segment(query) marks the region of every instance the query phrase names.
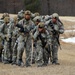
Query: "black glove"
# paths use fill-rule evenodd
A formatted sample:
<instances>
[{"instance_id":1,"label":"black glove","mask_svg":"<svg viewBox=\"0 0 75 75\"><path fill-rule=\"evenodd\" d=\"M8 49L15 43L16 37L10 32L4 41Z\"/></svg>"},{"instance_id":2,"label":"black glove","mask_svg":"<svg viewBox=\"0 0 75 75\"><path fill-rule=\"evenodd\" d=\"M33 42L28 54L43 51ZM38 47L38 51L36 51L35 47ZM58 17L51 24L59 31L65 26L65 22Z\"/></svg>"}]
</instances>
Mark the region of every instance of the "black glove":
<instances>
[{"instance_id":1,"label":"black glove","mask_svg":"<svg viewBox=\"0 0 75 75\"><path fill-rule=\"evenodd\" d=\"M46 50L49 46L47 43L45 46Z\"/></svg>"}]
</instances>

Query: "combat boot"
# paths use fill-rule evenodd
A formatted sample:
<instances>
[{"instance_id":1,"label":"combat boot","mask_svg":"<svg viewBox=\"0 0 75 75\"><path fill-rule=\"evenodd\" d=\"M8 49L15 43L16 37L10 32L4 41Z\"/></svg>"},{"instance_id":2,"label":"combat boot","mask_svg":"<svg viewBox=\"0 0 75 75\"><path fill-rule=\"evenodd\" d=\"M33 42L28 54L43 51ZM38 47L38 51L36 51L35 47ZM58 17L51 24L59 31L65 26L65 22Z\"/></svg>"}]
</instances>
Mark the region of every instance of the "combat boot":
<instances>
[{"instance_id":1,"label":"combat boot","mask_svg":"<svg viewBox=\"0 0 75 75\"><path fill-rule=\"evenodd\" d=\"M22 60L18 60L17 63L18 66L23 66L24 64Z\"/></svg>"},{"instance_id":2,"label":"combat boot","mask_svg":"<svg viewBox=\"0 0 75 75\"><path fill-rule=\"evenodd\" d=\"M60 65L60 63L53 61L52 64L59 65Z\"/></svg>"}]
</instances>

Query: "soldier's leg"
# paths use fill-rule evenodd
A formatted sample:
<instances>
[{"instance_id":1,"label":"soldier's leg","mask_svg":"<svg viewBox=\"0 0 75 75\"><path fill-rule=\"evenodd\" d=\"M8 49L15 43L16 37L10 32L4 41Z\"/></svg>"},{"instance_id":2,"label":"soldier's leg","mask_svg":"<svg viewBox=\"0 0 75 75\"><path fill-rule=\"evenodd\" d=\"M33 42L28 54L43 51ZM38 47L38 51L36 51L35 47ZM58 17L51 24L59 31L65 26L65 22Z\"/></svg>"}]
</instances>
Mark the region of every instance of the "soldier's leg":
<instances>
[{"instance_id":1,"label":"soldier's leg","mask_svg":"<svg viewBox=\"0 0 75 75\"><path fill-rule=\"evenodd\" d=\"M12 60L12 64L16 64L17 56L17 43L18 45L17 41L14 45L13 49Z\"/></svg>"},{"instance_id":2,"label":"soldier's leg","mask_svg":"<svg viewBox=\"0 0 75 75\"><path fill-rule=\"evenodd\" d=\"M5 41L4 46L4 53L3 57L4 55L4 59L3 63L5 64L9 63L8 60L8 53L9 49L8 51L9 48L8 43L9 42Z\"/></svg>"},{"instance_id":3,"label":"soldier's leg","mask_svg":"<svg viewBox=\"0 0 75 75\"><path fill-rule=\"evenodd\" d=\"M22 55L23 57L24 47L24 42L20 42L18 43L17 54L17 65L20 66L23 64Z\"/></svg>"},{"instance_id":4,"label":"soldier's leg","mask_svg":"<svg viewBox=\"0 0 75 75\"><path fill-rule=\"evenodd\" d=\"M2 61L2 52L3 48L2 44L0 44L0 61Z\"/></svg>"},{"instance_id":5,"label":"soldier's leg","mask_svg":"<svg viewBox=\"0 0 75 75\"><path fill-rule=\"evenodd\" d=\"M26 44L26 52L25 50L26 56L26 67L30 66L31 60L31 48L32 50L31 45L31 39L27 39Z\"/></svg>"},{"instance_id":6,"label":"soldier's leg","mask_svg":"<svg viewBox=\"0 0 75 75\"><path fill-rule=\"evenodd\" d=\"M11 42L8 42L8 60L11 64L12 62L12 47Z\"/></svg>"},{"instance_id":7,"label":"soldier's leg","mask_svg":"<svg viewBox=\"0 0 75 75\"><path fill-rule=\"evenodd\" d=\"M58 43L54 43L53 45L52 56L53 58L53 62L51 63L55 64L59 64L58 61Z\"/></svg>"},{"instance_id":8,"label":"soldier's leg","mask_svg":"<svg viewBox=\"0 0 75 75\"><path fill-rule=\"evenodd\" d=\"M12 65L15 64L16 64L17 56L17 47L18 45L17 38L13 38L12 41L12 49L13 47L12 52Z\"/></svg>"},{"instance_id":9,"label":"soldier's leg","mask_svg":"<svg viewBox=\"0 0 75 75\"><path fill-rule=\"evenodd\" d=\"M48 49L44 49L43 55L44 65L47 65L49 60L50 54L49 50Z\"/></svg>"},{"instance_id":10,"label":"soldier's leg","mask_svg":"<svg viewBox=\"0 0 75 75\"><path fill-rule=\"evenodd\" d=\"M37 45L36 52L37 56L36 54L36 62L38 67L42 67L43 65L43 48L42 47Z\"/></svg>"}]
</instances>

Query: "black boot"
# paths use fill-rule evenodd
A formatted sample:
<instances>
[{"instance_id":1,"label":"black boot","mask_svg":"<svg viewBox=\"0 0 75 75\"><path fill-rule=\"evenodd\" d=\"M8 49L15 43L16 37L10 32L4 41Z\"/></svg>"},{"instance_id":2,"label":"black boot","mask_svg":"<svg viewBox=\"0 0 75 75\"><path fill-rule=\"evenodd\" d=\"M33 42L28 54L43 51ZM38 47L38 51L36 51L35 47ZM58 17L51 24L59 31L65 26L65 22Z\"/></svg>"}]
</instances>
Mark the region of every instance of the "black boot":
<instances>
[{"instance_id":1,"label":"black boot","mask_svg":"<svg viewBox=\"0 0 75 75\"><path fill-rule=\"evenodd\" d=\"M60 63L53 61L52 64L59 65L60 65Z\"/></svg>"}]
</instances>

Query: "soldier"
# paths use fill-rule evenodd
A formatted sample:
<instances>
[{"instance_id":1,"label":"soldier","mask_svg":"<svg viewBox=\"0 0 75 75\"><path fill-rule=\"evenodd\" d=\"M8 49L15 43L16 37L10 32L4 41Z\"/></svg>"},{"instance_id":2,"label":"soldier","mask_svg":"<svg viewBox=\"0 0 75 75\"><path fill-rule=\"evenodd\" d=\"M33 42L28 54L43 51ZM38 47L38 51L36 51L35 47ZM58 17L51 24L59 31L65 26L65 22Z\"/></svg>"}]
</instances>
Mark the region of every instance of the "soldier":
<instances>
[{"instance_id":1,"label":"soldier","mask_svg":"<svg viewBox=\"0 0 75 75\"><path fill-rule=\"evenodd\" d=\"M47 30L52 34L51 38L52 36L52 44L51 42L52 46L51 44L52 56L52 64L54 64L59 65L58 58L58 48L60 45L59 38L60 34L63 34L64 32L64 28L63 24L59 19L59 15L57 13L53 13L55 14L52 14L52 19L51 19L46 23L48 23Z\"/></svg>"},{"instance_id":2,"label":"soldier","mask_svg":"<svg viewBox=\"0 0 75 75\"><path fill-rule=\"evenodd\" d=\"M48 32L44 27L44 23L42 22L41 21L38 25L38 30L34 33L33 38L35 42L36 40L36 62L38 67L47 66L48 62L47 64L48 58L47 54L48 56L49 54L47 50L48 49L48 45L50 45L51 41L50 36Z\"/></svg>"},{"instance_id":3,"label":"soldier","mask_svg":"<svg viewBox=\"0 0 75 75\"><path fill-rule=\"evenodd\" d=\"M4 22L4 20L0 20L0 27Z\"/></svg>"},{"instance_id":4,"label":"soldier","mask_svg":"<svg viewBox=\"0 0 75 75\"><path fill-rule=\"evenodd\" d=\"M38 26L38 25L41 21L41 16L36 16L33 20L35 24L35 29L34 27L33 32L35 32L37 30Z\"/></svg>"},{"instance_id":5,"label":"soldier","mask_svg":"<svg viewBox=\"0 0 75 75\"><path fill-rule=\"evenodd\" d=\"M5 17L9 17L9 14L7 13L3 13L1 20L4 20Z\"/></svg>"},{"instance_id":6,"label":"soldier","mask_svg":"<svg viewBox=\"0 0 75 75\"><path fill-rule=\"evenodd\" d=\"M1 60L2 51L3 49L2 38L0 36L0 62ZM4 20L0 20L0 33L1 31L2 25L4 22Z\"/></svg>"},{"instance_id":7,"label":"soldier","mask_svg":"<svg viewBox=\"0 0 75 75\"><path fill-rule=\"evenodd\" d=\"M11 62L11 55L10 42L11 41L8 34L9 23L10 21L9 17L5 17L4 20L4 24L2 25L0 35L4 41L4 61L3 61L5 64Z\"/></svg>"},{"instance_id":8,"label":"soldier","mask_svg":"<svg viewBox=\"0 0 75 75\"><path fill-rule=\"evenodd\" d=\"M37 12L34 13L36 18L36 16L39 16L41 15Z\"/></svg>"},{"instance_id":9,"label":"soldier","mask_svg":"<svg viewBox=\"0 0 75 75\"><path fill-rule=\"evenodd\" d=\"M17 44L15 43L17 39L17 38L19 35L19 29L20 28L16 27L16 25L18 22L18 18L16 16L14 17L12 22L10 22L10 25L8 29L9 35L12 40L11 42L12 52L12 64L16 64L17 54Z\"/></svg>"},{"instance_id":10,"label":"soldier","mask_svg":"<svg viewBox=\"0 0 75 75\"><path fill-rule=\"evenodd\" d=\"M24 11L22 9L20 12L19 10L17 17L18 15L18 19L19 21L22 20L24 17Z\"/></svg>"},{"instance_id":11,"label":"soldier","mask_svg":"<svg viewBox=\"0 0 75 75\"><path fill-rule=\"evenodd\" d=\"M22 56L24 49L25 46L26 50L25 48L26 58L26 64L25 62L26 67L31 66L30 64L31 58L31 40L30 31L34 28L34 24L32 20L31 19L31 13L28 9L27 11L25 11L24 15L24 19L21 20L16 26L20 28L20 34L21 34L17 40L18 42L18 48L17 46L18 54L18 59L17 64L20 65L21 65L22 60Z\"/></svg>"},{"instance_id":12,"label":"soldier","mask_svg":"<svg viewBox=\"0 0 75 75\"><path fill-rule=\"evenodd\" d=\"M3 51L2 39L0 37L0 61L2 61L2 49Z\"/></svg>"},{"instance_id":13,"label":"soldier","mask_svg":"<svg viewBox=\"0 0 75 75\"><path fill-rule=\"evenodd\" d=\"M32 31L33 35L36 31L37 29L38 31L38 25L41 21L41 17L40 16L36 16L33 20L35 25L34 29ZM33 47L34 45L33 57L33 59L32 63L34 64L35 63L35 59L36 55L35 57L36 49L36 43L35 41Z\"/></svg>"}]
</instances>

